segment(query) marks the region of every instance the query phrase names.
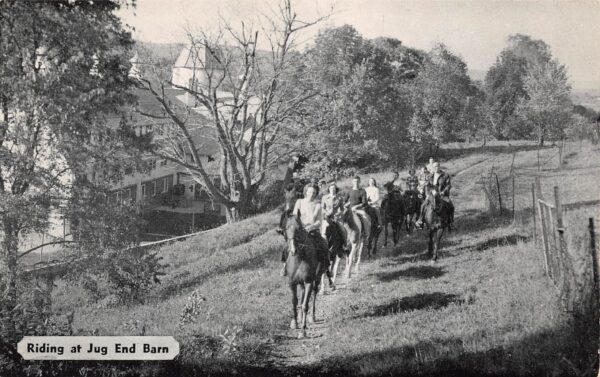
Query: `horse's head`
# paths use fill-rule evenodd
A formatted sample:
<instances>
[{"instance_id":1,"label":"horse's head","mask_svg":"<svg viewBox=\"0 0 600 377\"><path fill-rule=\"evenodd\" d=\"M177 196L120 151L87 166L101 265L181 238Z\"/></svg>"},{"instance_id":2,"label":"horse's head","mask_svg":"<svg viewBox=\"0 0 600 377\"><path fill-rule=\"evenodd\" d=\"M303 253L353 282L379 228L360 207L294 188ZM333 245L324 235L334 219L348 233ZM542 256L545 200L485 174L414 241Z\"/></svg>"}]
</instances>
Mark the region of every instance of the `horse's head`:
<instances>
[{"instance_id":1,"label":"horse's head","mask_svg":"<svg viewBox=\"0 0 600 377\"><path fill-rule=\"evenodd\" d=\"M289 251L291 255L295 255L297 248L297 243L305 243L307 234L303 227L299 217L290 214L287 218L284 233L284 237L288 245Z\"/></svg>"}]
</instances>

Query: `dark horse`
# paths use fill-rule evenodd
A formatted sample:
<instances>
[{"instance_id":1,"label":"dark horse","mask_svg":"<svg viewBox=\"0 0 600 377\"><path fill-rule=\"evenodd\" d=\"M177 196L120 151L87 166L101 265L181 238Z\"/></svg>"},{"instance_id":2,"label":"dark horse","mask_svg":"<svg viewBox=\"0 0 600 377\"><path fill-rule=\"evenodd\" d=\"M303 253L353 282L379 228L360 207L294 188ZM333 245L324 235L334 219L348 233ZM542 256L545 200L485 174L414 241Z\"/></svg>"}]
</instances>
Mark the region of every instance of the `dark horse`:
<instances>
[{"instance_id":1,"label":"dark horse","mask_svg":"<svg viewBox=\"0 0 600 377\"><path fill-rule=\"evenodd\" d=\"M396 246L399 240L399 232L405 217L405 207L402 195L400 192L393 190L388 190L388 194L386 194L382 202L381 207L383 223L384 241L384 246L387 246L388 230L388 224L392 224L393 240L394 247Z\"/></svg>"},{"instance_id":2,"label":"dark horse","mask_svg":"<svg viewBox=\"0 0 600 377\"><path fill-rule=\"evenodd\" d=\"M445 202L439 194L433 195L431 192L431 188L427 187L427 197L425 201L425 207L423 221L427 227L429 239L428 248L429 254L435 262L438 258L438 252L441 240L445 230L448 229L451 219L451 208L449 203Z\"/></svg>"},{"instance_id":3,"label":"dark horse","mask_svg":"<svg viewBox=\"0 0 600 377\"><path fill-rule=\"evenodd\" d=\"M292 292L293 318L290 325L292 329L298 329L298 315L297 311L298 303L297 286L302 287L302 315L301 319L302 325L299 337L306 337L306 324L308 312L308 308L311 295L313 295L313 301L312 314L309 319L310 323L315 321L316 305L316 299L322 275L326 273L327 267L318 254L318 246L312 236L304 229L299 218L295 216L288 216L285 223L284 237L286 241L288 249L287 266L287 274L289 278L289 286Z\"/></svg>"},{"instance_id":4,"label":"dark horse","mask_svg":"<svg viewBox=\"0 0 600 377\"><path fill-rule=\"evenodd\" d=\"M404 204L406 212L406 229L408 233L411 233L420 211L422 202L417 191L408 190L403 193Z\"/></svg>"}]
</instances>

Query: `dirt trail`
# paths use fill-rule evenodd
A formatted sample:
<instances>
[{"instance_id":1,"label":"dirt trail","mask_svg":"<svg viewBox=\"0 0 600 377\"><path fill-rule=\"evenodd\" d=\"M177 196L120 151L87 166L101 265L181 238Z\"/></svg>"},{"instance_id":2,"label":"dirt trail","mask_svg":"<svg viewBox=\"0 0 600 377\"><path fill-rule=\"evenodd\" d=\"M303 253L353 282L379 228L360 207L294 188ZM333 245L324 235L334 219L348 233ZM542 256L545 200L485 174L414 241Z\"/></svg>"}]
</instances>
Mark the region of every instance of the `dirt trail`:
<instances>
[{"instance_id":1,"label":"dirt trail","mask_svg":"<svg viewBox=\"0 0 600 377\"><path fill-rule=\"evenodd\" d=\"M293 367L298 367L316 364L322 356L320 351L319 340L328 336L331 317L331 309L337 305L341 298L347 295L354 294L352 288L358 289L365 277L375 273L376 264L369 263L370 260L363 255L363 261L360 265L359 274L353 274L349 281L344 277L343 268L344 261L341 261L336 290L331 292L326 282L326 294L320 294L317 300L317 323L308 324L307 334L306 338L298 339L299 330L285 329L276 338L268 360L269 364L281 370L288 370ZM458 182L462 181L464 174L483 164L502 156L492 156L481 159L461 169L449 172ZM390 246L384 247L380 237L378 248L379 258L391 254L394 248L390 241ZM412 237L425 237L420 232L409 236ZM400 237L407 237L404 231ZM457 210L457 219L460 212Z\"/></svg>"}]
</instances>

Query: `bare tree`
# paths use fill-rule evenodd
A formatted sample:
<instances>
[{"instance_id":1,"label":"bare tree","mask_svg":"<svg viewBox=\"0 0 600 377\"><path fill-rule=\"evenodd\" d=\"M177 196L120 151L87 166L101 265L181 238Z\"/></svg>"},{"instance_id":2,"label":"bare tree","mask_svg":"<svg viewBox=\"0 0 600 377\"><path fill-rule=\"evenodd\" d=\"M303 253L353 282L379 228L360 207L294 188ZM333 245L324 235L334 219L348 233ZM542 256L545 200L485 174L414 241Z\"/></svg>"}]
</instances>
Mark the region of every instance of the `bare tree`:
<instances>
[{"instance_id":1,"label":"bare tree","mask_svg":"<svg viewBox=\"0 0 600 377\"><path fill-rule=\"evenodd\" d=\"M145 88L161 105L163 114L141 114L159 125L150 149L155 156L171 161L186 169L195 180L202 185L211 196L226 206L228 223L234 221L248 209L254 196L270 170L291 152L279 140L286 127L303 103L316 94L313 89L301 86L295 78L297 66L301 63L295 48L299 32L322 21L326 16L310 21L300 21L294 11L290 0L283 0L272 18L265 15L259 27L241 22L241 28L235 29L230 23L223 21L223 27L215 34L202 33L195 35L188 33L188 73L193 72L185 84L177 72L169 75L156 67L145 72L140 80ZM203 156L203 145L207 142L218 143L219 154L212 163ZM186 94L177 102L168 93L174 88ZM264 42L267 48L260 50L259 43Z\"/></svg>"}]
</instances>

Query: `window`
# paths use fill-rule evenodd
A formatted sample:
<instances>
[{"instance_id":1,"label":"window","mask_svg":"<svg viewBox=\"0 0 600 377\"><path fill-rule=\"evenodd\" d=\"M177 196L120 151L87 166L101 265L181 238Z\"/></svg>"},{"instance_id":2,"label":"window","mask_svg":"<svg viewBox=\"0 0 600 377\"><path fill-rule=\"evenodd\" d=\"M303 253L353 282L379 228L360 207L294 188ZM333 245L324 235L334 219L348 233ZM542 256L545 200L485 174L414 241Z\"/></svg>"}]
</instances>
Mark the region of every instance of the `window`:
<instances>
[{"instance_id":1,"label":"window","mask_svg":"<svg viewBox=\"0 0 600 377\"><path fill-rule=\"evenodd\" d=\"M141 186L142 190L142 195L141 193L142 198L145 198L147 195L147 188L146 184L142 184Z\"/></svg>"},{"instance_id":2,"label":"window","mask_svg":"<svg viewBox=\"0 0 600 377\"><path fill-rule=\"evenodd\" d=\"M150 196L155 196L157 192L156 191L157 183L156 181L152 181L150 184Z\"/></svg>"},{"instance_id":3,"label":"window","mask_svg":"<svg viewBox=\"0 0 600 377\"><path fill-rule=\"evenodd\" d=\"M169 192L173 186L173 176L171 175L164 178L164 192Z\"/></svg>"}]
</instances>

